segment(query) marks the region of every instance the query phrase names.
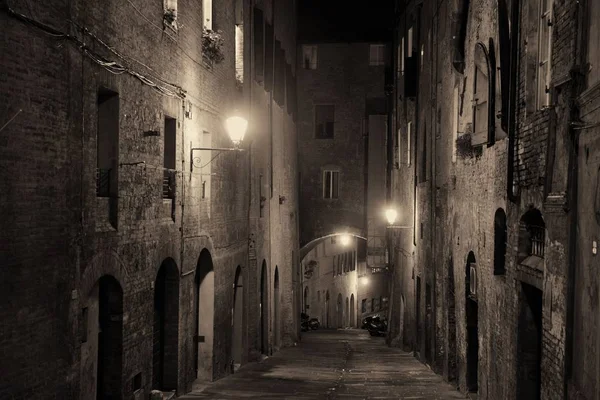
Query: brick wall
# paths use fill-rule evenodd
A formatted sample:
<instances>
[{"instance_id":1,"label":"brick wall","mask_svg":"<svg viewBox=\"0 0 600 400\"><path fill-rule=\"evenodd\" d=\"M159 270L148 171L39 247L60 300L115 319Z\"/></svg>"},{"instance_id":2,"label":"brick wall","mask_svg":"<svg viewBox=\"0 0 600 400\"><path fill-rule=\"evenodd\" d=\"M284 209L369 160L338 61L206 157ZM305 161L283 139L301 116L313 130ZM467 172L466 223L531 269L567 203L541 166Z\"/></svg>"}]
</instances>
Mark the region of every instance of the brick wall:
<instances>
[{"instance_id":1,"label":"brick wall","mask_svg":"<svg viewBox=\"0 0 600 400\"><path fill-rule=\"evenodd\" d=\"M365 230L365 163L366 141L365 135L366 97L383 97L383 67L369 67L369 43L317 43L317 68L313 70L301 68L302 64L298 64L298 119L300 182L300 205L303 215L300 227L302 246L315 238L336 232L343 227L359 230ZM335 106L334 139L315 139L314 113L315 104L331 104ZM323 182L322 171L327 166L334 166L340 169L339 199L323 199ZM297 58L302 62L302 46L298 45Z\"/></svg>"},{"instance_id":2,"label":"brick wall","mask_svg":"<svg viewBox=\"0 0 600 400\"><path fill-rule=\"evenodd\" d=\"M401 233L396 242L398 250L392 296L391 344L417 350L422 361L433 362L433 369L458 385L462 391L467 391L466 266L467 254L472 251L477 264L478 339L479 343L478 390L480 398L513 398L517 392L518 347L516 335L521 306L520 281L535 281L543 292L542 375L542 398L557 398L563 395L566 311L567 220L563 211L553 211L545 203L544 192L548 170L552 171L555 181L562 184L566 167L565 156L559 146L556 158L548 158L549 142L566 143L560 136L566 129L569 111L562 101L568 94L568 88L562 88L554 104L563 105L555 110L557 125L552 125L550 110L532 111L529 91L532 87L526 66L528 48L521 42L515 156L515 173L521 196L515 204L508 201L506 191L508 141L498 118L495 125L497 142L491 147L483 146L478 155L471 157L460 157L453 163L454 138L465 133L473 121L473 81L476 43L489 44L489 38L494 39L496 64L501 67L496 2L482 1L470 3L465 44L465 72L460 74L451 67L454 59L452 36L457 10L453 4L425 5L418 10L411 1L407 6L397 28L397 44L403 36L407 41L407 30L410 25L423 45L424 61L419 70L418 98L404 97L404 79L415 79L399 75L396 84L394 132L400 131L400 143L395 142L400 162L393 177L393 198L398 207L407 213L406 224L414 223L415 248L411 232ZM545 272L537 272L537 276L525 277L516 266L520 219L531 204L543 211L546 224L546 241ZM553 78L566 75L573 58L568 56L574 49L576 7L565 2L554 2L555 14L552 61ZM505 275L494 275L494 214L499 207L507 213L508 237ZM421 347L415 348L415 333L410 330L416 316L410 314L415 308L415 279L421 277ZM426 331L426 283L434 289L434 324ZM464 95L456 133L453 129L454 90ZM501 110L500 71L496 72L496 114ZM433 338L431 345L436 351L432 361L425 356L425 338ZM408 122L412 122L411 160L409 165L406 132ZM414 187L415 168L420 165L419 158L429 164L416 172L421 183ZM526 29L527 13L521 13L522 29ZM403 316L399 311L403 294L406 298ZM420 25L413 21L420 18Z\"/></svg>"},{"instance_id":3,"label":"brick wall","mask_svg":"<svg viewBox=\"0 0 600 400\"><path fill-rule=\"evenodd\" d=\"M123 345L122 368L123 398L132 398L132 379L140 372L143 392L151 390L154 280L162 261L172 257L180 274L178 341L178 393L189 391L196 376L194 368L194 274L202 248L210 250L215 270L214 346L212 375L215 379L230 373L232 292L236 265L242 265L245 287L244 348L243 363L259 350L257 288L260 271L253 259L266 260L269 267L278 264L285 293L294 293L293 254L297 254L297 188L295 160L295 124L285 108L272 119L278 141L272 151L282 156L272 178L277 186L275 200L261 219L254 212L259 201L258 176L263 172L263 185L270 186L269 146L256 146L266 139L257 120L268 111L267 95L260 85L247 79L242 93L235 88L234 41L234 11L230 3L214 0L214 27L223 31L225 60L208 68L202 60L200 41L202 25L201 0L179 0L177 13L178 31L163 27L163 4L101 2L42 4L17 10L85 41L91 52L127 67L169 91L185 90L185 100L160 94L129 73L112 74L84 55L68 40L59 40L0 12L7 33L0 44L3 53L2 68L12 79L0 81L4 109L11 113L23 110L0 134L2 159L14 161L0 172L5 187L1 210L14 223L3 226L4 295L2 340L3 358L1 369L8 374L0 390L3 396L14 398L75 398L88 396L80 382L81 351L79 328L80 312L100 276L114 275L123 291ZM106 203L95 198L97 95L100 86L119 93L119 180L117 230L107 223ZM250 125L244 152L195 152L194 169L190 171L190 146L231 147L222 125L222 120L236 107L250 111ZM177 118L175 201L162 199L163 161L163 117ZM295 24L289 22L293 5L279 7L280 37L288 54L295 54ZM284 333L294 336L295 315L284 310L294 308L294 299L283 296L283 315L290 315ZM255 256L249 257L248 237L256 239ZM209 199L201 198L203 180L209 185ZM245 2L245 25L250 27L249 2ZM211 143L204 141L203 130L211 133ZM24 354L34 355L35 364L23 358ZM183 112L190 101L191 119ZM279 206L278 194L289 199ZM249 89L258 95L250 103ZM90 32L84 35L78 26L84 26Z\"/></svg>"}]
</instances>

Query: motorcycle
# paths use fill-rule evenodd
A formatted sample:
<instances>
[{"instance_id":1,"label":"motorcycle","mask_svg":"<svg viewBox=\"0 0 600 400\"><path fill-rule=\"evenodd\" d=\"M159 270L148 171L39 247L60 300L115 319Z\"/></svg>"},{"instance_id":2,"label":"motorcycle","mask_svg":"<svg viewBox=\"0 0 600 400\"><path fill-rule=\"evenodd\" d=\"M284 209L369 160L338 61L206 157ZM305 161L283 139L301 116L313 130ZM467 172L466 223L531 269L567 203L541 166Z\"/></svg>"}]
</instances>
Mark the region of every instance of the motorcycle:
<instances>
[{"instance_id":1,"label":"motorcycle","mask_svg":"<svg viewBox=\"0 0 600 400\"><path fill-rule=\"evenodd\" d=\"M370 335L373 336L385 336L387 331L387 322L386 318L374 317L366 324L368 324L367 329L368 330Z\"/></svg>"},{"instance_id":2,"label":"motorcycle","mask_svg":"<svg viewBox=\"0 0 600 400\"><path fill-rule=\"evenodd\" d=\"M320 326L320 323L318 319L316 318L311 318L310 320L309 318L308 325L309 329L313 330L317 330Z\"/></svg>"}]
</instances>

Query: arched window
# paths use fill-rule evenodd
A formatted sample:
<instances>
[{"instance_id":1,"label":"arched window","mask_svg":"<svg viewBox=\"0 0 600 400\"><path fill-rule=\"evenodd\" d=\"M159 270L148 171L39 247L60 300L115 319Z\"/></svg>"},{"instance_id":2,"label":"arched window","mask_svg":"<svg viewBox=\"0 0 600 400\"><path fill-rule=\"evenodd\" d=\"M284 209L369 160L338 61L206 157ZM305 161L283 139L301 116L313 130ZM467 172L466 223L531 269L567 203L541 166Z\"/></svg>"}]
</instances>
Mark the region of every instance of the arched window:
<instances>
[{"instance_id":1,"label":"arched window","mask_svg":"<svg viewBox=\"0 0 600 400\"><path fill-rule=\"evenodd\" d=\"M496 211L494 218L494 275L502 275L506 273L505 265L507 242L507 230L506 215L503 209L499 207Z\"/></svg>"},{"instance_id":2,"label":"arched window","mask_svg":"<svg viewBox=\"0 0 600 400\"><path fill-rule=\"evenodd\" d=\"M474 59L475 63L474 70L473 93L473 129L472 144L475 146L487 143L489 147L494 144L495 140L494 132L495 122L495 60L493 55L494 47L493 41L490 37L489 44L490 47L489 52L484 43L478 42L475 47Z\"/></svg>"}]
</instances>

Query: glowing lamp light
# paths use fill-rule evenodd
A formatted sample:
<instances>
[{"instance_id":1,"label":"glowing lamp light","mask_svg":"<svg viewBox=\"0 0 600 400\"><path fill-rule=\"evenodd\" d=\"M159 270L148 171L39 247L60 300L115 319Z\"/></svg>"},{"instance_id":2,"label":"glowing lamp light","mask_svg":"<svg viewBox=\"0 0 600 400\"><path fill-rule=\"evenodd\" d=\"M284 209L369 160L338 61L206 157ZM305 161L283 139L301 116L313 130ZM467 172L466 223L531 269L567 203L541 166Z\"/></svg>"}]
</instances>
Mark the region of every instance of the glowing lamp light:
<instances>
[{"instance_id":1,"label":"glowing lamp light","mask_svg":"<svg viewBox=\"0 0 600 400\"><path fill-rule=\"evenodd\" d=\"M342 234L340 238L340 241L343 246L348 246L350 243L350 235L346 234Z\"/></svg>"},{"instance_id":2,"label":"glowing lamp light","mask_svg":"<svg viewBox=\"0 0 600 400\"><path fill-rule=\"evenodd\" d=\"M388 222L389 225L393 225L396 220L397 216L397 212L395 209L391 209L391 208L385 211L386 218Z\"/></svg>"},{"instance_id":3,"label":"glowing lamp light","mask_svg":"<svg viewBox=\"0 0 600 400\"><path fill-rule=\"evenodd\" d=\"M225 119L225 128L232 141L235 146L239 146L243 139L247 130L248 122L245 118L238 116L233 116Z\"/></svg>"},{"instance_id":4,"label":"glowing lamp light","mask_svg":"<svg viewBox=\"0 0 600 400\"><path fill-rule=\"evenodd\" d=\"M369 281L368 277L362 277L361 280L363 285L368 285Z\"/></svg>"}]
</instances>

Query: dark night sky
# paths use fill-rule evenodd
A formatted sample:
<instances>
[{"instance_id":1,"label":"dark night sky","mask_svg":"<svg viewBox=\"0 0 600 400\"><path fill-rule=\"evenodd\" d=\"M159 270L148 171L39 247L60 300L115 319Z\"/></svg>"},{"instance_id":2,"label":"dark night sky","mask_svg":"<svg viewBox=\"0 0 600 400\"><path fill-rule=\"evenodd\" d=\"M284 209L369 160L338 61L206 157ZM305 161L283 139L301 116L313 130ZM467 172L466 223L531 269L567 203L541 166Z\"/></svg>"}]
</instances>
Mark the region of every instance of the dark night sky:
<instances>
[{"instance_id":1,"label":"dark night sky","mask_svg":"<svg viewBox=\"0 0 600 400\"><path fill-rule=\"evenodd\" d=\"M391 28L393 24L394 6L394 0L371 0L366 6L354 1L330 0L299 0L298 10L299 14L298 27L299 41L370 41L391 39Z\"/></svg>"}]
</instances>

